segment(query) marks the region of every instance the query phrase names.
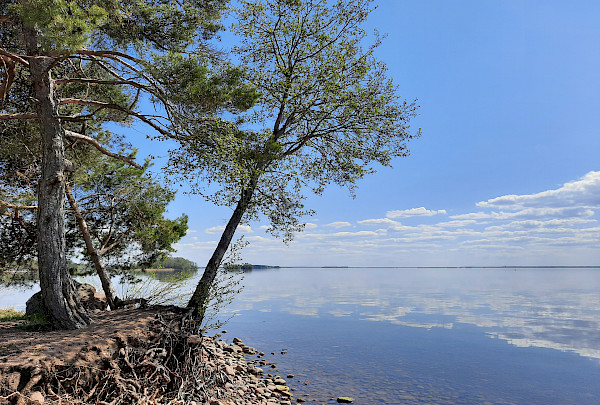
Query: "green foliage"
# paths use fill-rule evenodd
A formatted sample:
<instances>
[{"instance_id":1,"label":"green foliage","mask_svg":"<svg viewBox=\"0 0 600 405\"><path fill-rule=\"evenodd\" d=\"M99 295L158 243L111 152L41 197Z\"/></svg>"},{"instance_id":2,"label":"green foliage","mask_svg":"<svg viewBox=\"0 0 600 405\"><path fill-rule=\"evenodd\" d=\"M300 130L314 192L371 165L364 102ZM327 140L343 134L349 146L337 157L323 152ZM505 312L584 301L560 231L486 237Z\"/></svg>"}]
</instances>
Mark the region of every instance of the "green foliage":
<instances>
[{"instance_id":1,"label":"green foliage","mask_svg":"<svg viewBox=\"0 0 600 405\"><path fill-rule=\"evenodd\" d=\"M142 44L151 44L156 50L183 50L191 45L198 45L211 38L222 28L218 21L221 13L224 11L227 0L188 0L179 2L159 1L133 0L129 1L120 1L118 9L112 18L108 19L105 25L101 27L101 34L105 35L104 40L110 39L115 46L125 49L132 44L138 46Z\"/></svg>"},{"instance_id":2,"label":"green foliage","mask_svg":"<svg viewBox=\"0 0 600 405\"><path fill-rule=\"evenodd\" d=\"M179 176L180 182L192 177L192 191L215 203L232 206L244 201L244 196L250 194L251 198L246 207L246 221L263 215L270 221L272 233L289 241L303 226L299 218L313 212L304 208L302 201L307 190L320 194L331 184L347 187L353 196L358 179L375 172L376 165L390 166L393 159L409 155L406 142L420 133L410 133L409 120L416 115L417 105L400 99L397 87L387 75L385 65L374 57L374 53L381 40L376 33L371 44L365 45L368 37L362 26L370 11L368 0L339 0L335 2L274 0L242 1L233 30L240 38L240 46L234 49L245 65L245 78L260 94L256 107L239 120L239 127L222 128L217 137L201 125L192 128L197 137L185 141L180 149L172 151L168 172Z\"/></svg>"},{"instance_id":3,"label":"green foliage","mask_svg":"<svg viewBox=\"0 0 600 405\"><path fill-rule=\"evenodd\" d=\"M18 320L22 320L26 319L26 316L24 312L19 311L12 309L0 309L0 322L4 322Z\"/></svg>"},{"instance_id":4,"label":"green foliage","mask_svg":"<svg viewBox=\"0 0 600 405\"><path fill-rule=\"evenodd\" d=\"M151 264L151 268L158 269L162 268L182 270L198 270L198 265L194 262L189 260L181 257L173 257L169 256L161 260L156 261Z\"/></svg>"},{"instance_id":5,"label":"green foliage","mask_svg":"<svg viewBox=\"0 0 600 405\"><path fill-rule=\"evenodd\" d=\"M0 309L0 322L21 321L26 321L19 325L20 328L31 331L36 331L49 330L50 326L46 318L43 314L36 314L28 315L23 312L12 309ZM10 351L10 345L8 346L0 346L0 356L4 352Z\"/></svg>"},{"instance_id":6,"label":"green foliage","mask_svg":"<svg viewBox=\"0 0 600 405\"><path fill-rule=\"evenodd\" d=\"M18 326L22 329L29 331L47 331L52 329L52 325L48 321L48 320L44 314L33 314L29 315L25 315L25 322Z\"/></svg>"},{"instance_id":7,"label":"green foliage","mask_svg":"<svg viewBox=\"0 0 600 405\"><path fill-rule=\"evenodd\" d=\"M254 266L252 264L248 263L245 263L241 264L228 264L223 267L227 271L249 271L253 270Z\"/></svg>"},{"instance_id":8,"label":"green foliage","mask_svg":"<svg viewBox=\"0 0 600 405\"><path fill-rule=\"evenodd\" d=\"M187 233L187 216L183 215L175 219L165 219L166 207L176 194L162 186L147 174L148 161L142 170L131 167L122 161L113 159L89 147L80 154L73 154L73 162L78 164L72 176L75 196L79 201L79 208L84 216L97 251L112 266L128 267L134 264L148 264L165 257L173 250L172 245ZM73 253L85 248L74 219L70 218L67 234L72 243L71 248ZM137 151L133 150L128 155L134 158ZM126 154L124 148L121 153Z\"/></svg>"},{"instance_id":9,"label":"green foliage","mask_svg":"<svg viewBox=\"0 0 600 405\"><path fill-rule=\"evenodd\" d=\"M31 0L12 4L11 11L26 25L39 31L40 45L44 51L59 50L68 50L80 48L88 44L92 33L105 23L110 9L114 8L119 3L107 1L87 1L79 3L74 1L62 0Z\"/></svg>"},{"instance_id":10,"label":"green foliage","mask_svg":"<svg viewBox=\"0 0 600 405\"><path fill-rule=\"evenodd\" d=\"M171 53L154 55L153 64L146 69L154 76L165 78L162 83L169 98L185 112L187 116L192 117L204 116L213 112L226 110L236 113L246 110L253 106L259 95L253 86L244 83L242 70L227 63L212 64L208 58L197 55L187 55Z\"/></svg>"},{"instance_id":11,"label":"green foliage","mask_svg":"<svg viewBox=\"0 0 600 405\"><path fill-rule=\"evenodd\" d=\"M37 30L41 51L65 51L102 45L123 49L133 46L140 50L144 48L152 48L160 50L175 49L183 50L198 41L205 41L213 37L222 27L218 22L221 12L225 9L226 0L173 2L134 0L130 1L98 0L73 1L68 0L31 0L24 2L16 2L9 7L13 19L22 21L27 26Z\"/></svg>"}]
</instances>

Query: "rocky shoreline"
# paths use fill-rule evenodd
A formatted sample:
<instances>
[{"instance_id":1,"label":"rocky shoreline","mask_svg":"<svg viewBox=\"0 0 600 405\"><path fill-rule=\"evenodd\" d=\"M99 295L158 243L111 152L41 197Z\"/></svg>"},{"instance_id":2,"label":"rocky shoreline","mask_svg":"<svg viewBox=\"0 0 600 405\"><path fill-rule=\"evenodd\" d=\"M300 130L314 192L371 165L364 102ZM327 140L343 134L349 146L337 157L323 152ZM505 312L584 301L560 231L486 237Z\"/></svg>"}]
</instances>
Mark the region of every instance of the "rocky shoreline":
<instances>
[{"instance_id":1,"label":"rocky shoreline","mask_svg":"<svg viewBox=\"0 0 600 405\"><path fill-rule=\"evenodd\" d=\"M156 309L108 311L96 314L96 321L89 327L74 331L31 332L19 328L19 322L0 323L0 404L85 404L114 405L138 403L142 404L241 405L291 404L305 402L307 397L295 395L282 376L265 373L261 366L272 366L263 359L264 355L237 338L231 343L224 342L220 334L210 337L191 333L179 313Z\"/></svg>"},{"instance_id":2,"label":"rocky shoreline","mask_svg":"<svg viewBox=\"0 0 600 405\"><path fill-rule=\"evenodd\" d=\"M206 355L215 359L207 363L208 368L224 371L228 378L223 387L227 390L226 399L220 400L215 398L208 404L215 405L260 404L274 404L291 405L293 396L292 389L287 385L287 381L280 376L269 374L265 376L264 370L256 365L266 365L265 361L260 359L265 353L259 353L255 348L245 345L241 339L235 337L230 345L217 336L215 337L189 337L195 342L201 343ZM257 355L257 359L248 361L245 355ZM305 402L301 397L298 402Z\"/></svg>"}]
</instances>

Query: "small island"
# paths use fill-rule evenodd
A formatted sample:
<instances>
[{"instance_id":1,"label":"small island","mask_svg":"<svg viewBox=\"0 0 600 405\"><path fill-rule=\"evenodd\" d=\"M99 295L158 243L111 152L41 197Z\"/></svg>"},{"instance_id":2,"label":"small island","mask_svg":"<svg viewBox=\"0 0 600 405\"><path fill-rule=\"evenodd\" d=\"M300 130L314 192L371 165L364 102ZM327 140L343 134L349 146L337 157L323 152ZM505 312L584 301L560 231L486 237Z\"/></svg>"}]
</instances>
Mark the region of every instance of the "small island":
<instances>
[{"instance_id":1,"label":"small island","mask_svg":"<svg viewBox=\"0 0 600 405\"><path fill-rule=\"evenodd\" d=\"M280 267L281 266L276 266L256 264L244 263L242 264L228 264L223 266L223 268L227 271L247 271L258 270L275 269L279 269Z\"/></svg>"}]
</instances>

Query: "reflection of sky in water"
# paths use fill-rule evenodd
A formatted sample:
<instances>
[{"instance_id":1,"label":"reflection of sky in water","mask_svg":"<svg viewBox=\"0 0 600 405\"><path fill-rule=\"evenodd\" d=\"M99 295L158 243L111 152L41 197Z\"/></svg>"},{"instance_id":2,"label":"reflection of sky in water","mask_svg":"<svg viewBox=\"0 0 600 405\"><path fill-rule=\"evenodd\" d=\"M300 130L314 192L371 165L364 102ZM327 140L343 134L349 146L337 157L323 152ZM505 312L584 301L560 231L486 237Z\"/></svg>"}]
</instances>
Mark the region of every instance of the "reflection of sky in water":
<instances>
[{"instance_id":1,"label":"reflection of sky in water","mask_svg":"<svg viewBox=\"0 0 600 405\"><path fill-rule=\"evenodd\" d=\"M246 288L225 311L229 313L246 311L275 312L312 317L328 316L350 318L362 321L387 322L392 324L430 329L435 328L452 329L456 323L470 324L482 328L490 337L501 339L520 347L540 347L574 352L586 357L600 359L600 270L584 269L449 269L330 269L285 268L278 270L256 271L246 274L244 281ZM0 308L11 307L24 310L25 301L32 293L31 289L4 289L0 293ZM198 275L190 280L190 285L196 282Z\"/></svg>"},{"instance_id":2,"label":"reflection of sky in water","mask_svg":"<svg viewBox=\"0 0 600 405\"><path fill-rule=\"evenodd\" d=\"M248 310L271 311L314 317L332 316L337 317L353 317L365 321L376 321L414 327L452 329L455 323L472 324L484 329L488 335L521 347L542 347L575 352L583 356L600 359L600 271L584 269L451 269L282 269L278 271L256 271L247 275L244 281L246 288L227 311L232 312Z\"/></svg>"},{"instance_id":3,"label":"reflection of sky in water","mask_svg":"<svg viewBox=\"0 0 600 405\"><path fill-rule=\"evenodd\" d=\"M245 289L226 310L225 320L233 313L240 313L227 326L226 340L238 336L267 353L266 360L277 363L277 370L268 370L285 376L291 371L297 378L287 381L301 392L307 392L321 403L335 403L326 399L342 395L356 396L356 404L472 404L477 403L546 405L550 403L573 404L596 404L600 403L600 296L600 271L575 269L560 270L456 269L285 269L256 271L244 275ZM32 291L0 290L0 307L12 306L22 308ZM187 282L193 287L200 274ZM290 350L286 355L278 354L284 347Z\"/></svg>"}]
</instances>

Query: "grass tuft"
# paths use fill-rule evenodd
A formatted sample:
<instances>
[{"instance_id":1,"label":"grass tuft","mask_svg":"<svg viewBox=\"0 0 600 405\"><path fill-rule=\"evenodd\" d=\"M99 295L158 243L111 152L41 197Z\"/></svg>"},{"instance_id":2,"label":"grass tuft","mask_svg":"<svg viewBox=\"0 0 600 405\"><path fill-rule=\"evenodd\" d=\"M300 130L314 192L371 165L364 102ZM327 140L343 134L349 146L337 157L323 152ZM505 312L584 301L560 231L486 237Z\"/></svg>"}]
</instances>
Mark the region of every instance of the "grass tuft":
<instances>
[{"instance_id":1,"label":"grass tuft","mask_svg":"<svg viewBox=\"0 0 600 405\"><path fill-rule=\"evenodd\" d=\"M23 312L12 309L0 309L0 322L3 322L19 320L25 320L27 319L27 315Z\"/></svg>"}]
</instances>

